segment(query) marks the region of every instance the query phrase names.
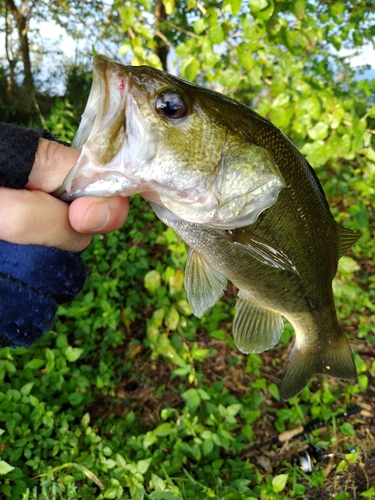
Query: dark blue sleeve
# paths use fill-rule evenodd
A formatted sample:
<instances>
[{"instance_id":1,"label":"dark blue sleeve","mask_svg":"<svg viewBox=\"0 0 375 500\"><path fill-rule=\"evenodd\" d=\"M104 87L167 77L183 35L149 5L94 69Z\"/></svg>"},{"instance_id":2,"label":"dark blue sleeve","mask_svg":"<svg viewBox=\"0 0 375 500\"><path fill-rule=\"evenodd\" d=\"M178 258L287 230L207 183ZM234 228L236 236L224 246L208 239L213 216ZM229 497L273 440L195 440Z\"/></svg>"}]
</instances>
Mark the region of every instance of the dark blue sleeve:
<instances>
[{"instance_id":1,"label":"dark blue sleeve","mask_svg":"<svg viewBox=\"0 0 375 500\"><path fill-rule=\"evenodd\" d=\"M37 340L52 326L57 308L60 303L67 302L74 299L81 289L85 281L87 275L85 266L81 258L76 254L57 249L35 245L17 245L0 240L0 347L11 346L19 346L28 347Z\"/></svg>"},{"instance_id":2,"label":"dark blue sleeve","mask_svg":"<svg viewBox=\"0 0 375 500\"><path fill-rule=\"evenodd\" d=\"M79 255L54 248L32 245L17 245L0 240L0 347L28 347L43 336L53 324L58 304L74 299L81 289L87 276L85 265ZM35 157L40 137L55 140L49 132L41 130L27 130L11 125L0 124L0 186L21 189L27 182Z\"/></svg>"}]
</instances>

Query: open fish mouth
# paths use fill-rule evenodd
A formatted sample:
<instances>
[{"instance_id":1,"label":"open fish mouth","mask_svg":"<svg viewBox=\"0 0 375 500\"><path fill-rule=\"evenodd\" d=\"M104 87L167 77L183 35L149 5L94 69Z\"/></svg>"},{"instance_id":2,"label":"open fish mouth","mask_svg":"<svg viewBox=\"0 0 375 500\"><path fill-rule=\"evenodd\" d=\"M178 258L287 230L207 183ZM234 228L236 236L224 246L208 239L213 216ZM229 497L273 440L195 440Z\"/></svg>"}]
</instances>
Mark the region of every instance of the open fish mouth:
<instances>
[{"instance_id":1,"label":"open fish mouth","mask_svg":"<svg viewBox=\"0 0 375 500\"><path fill-rule=\"evenodd\" d=\"M260 213L273 205L285 184L278 168L269 152L246 140L234 145L226 143L228 133L235 134L226 123L222 123L222 116L218 119L209 103L195 100L194 91L203 92L198 88L153 68L124 66L110 61L102 56L95 56L92 89L78 130L72 144L74 148L81 149L81 155L61 186L54 195L68 202L82 196L107 196L140 194L150 201L160 205L186 221L227 229L244 226L255 222ZM176 119L158 115L156 103L163 96L164 102L171 93L183 100L186 107L186 114Z\"/></svg>"}]
</instances>

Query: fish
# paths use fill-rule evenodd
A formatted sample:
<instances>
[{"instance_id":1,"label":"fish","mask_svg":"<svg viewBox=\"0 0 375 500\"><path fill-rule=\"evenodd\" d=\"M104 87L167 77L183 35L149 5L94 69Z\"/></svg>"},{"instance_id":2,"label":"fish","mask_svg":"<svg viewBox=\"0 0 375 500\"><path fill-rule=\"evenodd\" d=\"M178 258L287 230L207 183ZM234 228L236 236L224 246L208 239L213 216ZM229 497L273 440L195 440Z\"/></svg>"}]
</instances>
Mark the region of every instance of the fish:
<instances>
[{"instance_id":1,"label":"fish","mask_svg":"<svg viewBox=\"0 0 375 500\"><path fill-rule=\"evenodd\" d=\"M149 201L158 218L177 233L188 247L188 257L185 272L185 287L192 312L200 318L224 295L229 280L238 288L238 297L232 329L236 345L242 353L259 353L274 347L280 340L285 318L295 329L295 342L289 355L279 387L280 397L286 401L298 395L314 375L321 374L349 381L356 381L356 368L348 340L338 323L332 287L339 259L358 239L359 235L341 226L334 220L322 187L314 170L292 142L270 122L246 106L219 93L193 84L153 68L124 66L97 55L94 59L93 86L73 146L82 150L79 160L55 195L67 201L86 195L104 196L140 194Z\"/></svg>"}]
</instances>

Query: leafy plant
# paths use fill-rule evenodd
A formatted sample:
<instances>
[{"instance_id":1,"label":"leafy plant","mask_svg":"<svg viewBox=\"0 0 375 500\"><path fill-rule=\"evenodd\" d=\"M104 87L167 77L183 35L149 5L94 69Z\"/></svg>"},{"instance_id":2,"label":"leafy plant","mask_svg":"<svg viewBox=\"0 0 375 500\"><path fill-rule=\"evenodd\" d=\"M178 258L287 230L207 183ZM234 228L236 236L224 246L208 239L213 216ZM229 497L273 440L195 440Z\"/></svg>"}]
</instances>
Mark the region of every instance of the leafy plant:
<instances>
[{"instance_id":1,"label":"leafy plant","mask_svg":"<svg viewBox=\"0 0 375 500\"><path fill-rule=\"evenodd\" d=\"M316 377L298 397L285 404L280 401L277 385L293 330L287 323L279 347L263 354L244 356L236 349L231 334L236 291L231 289L200 321L192 315L183 287L185 246L171 229L165 229L141 198L132 198L130 215L123 230L97 238L83 256L91 272L83 291L76 301L60 307L55 328L32 348L0 351L0 494L2 498L21 498L25 500L130 498L135 499L215 499L350 498L351 493L368 498L375 496L371 482L375 480L373 442L369 432L370 415L364 411L345 420L338 418L343 409L359 404L371 409L375 372L374 188L375 177L373 80L359 80L339 50L344 45L355 50L374 37L371 13L365 2L277 2L266 0L210 2L180 1L147 2L141 1L114 4L105 33L120 26L128 36L121 50L135 65L145 63L161 67L175 59L181 75L250 103L291 137L317 170L337 221L362 234L354 248L340 261L334 291L339 318L357 353L355 359L359 375L357 385ZM88 87L86 72L72 71L65 98L58 99L45 120L50 130L64 140L71 141ZM308 447L305 437L281 441L280 435L317 419L325 424L307 435L314 445L333 455L328 463L316 463L309 475L296 464L295 458ZM163 47L174 47L173 58L167 61Z\"/></svg>"}]
</instances>

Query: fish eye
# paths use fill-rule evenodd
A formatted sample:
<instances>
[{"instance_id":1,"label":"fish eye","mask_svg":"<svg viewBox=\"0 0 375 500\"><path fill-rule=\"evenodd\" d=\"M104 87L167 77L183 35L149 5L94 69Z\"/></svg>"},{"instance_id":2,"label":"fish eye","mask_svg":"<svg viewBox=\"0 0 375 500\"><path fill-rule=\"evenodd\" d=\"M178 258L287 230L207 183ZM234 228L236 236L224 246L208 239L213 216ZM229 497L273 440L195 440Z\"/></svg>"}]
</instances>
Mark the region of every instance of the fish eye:
<instances>
[{"instance_id":1,"label":"fish eye","mask_svg":"<svg viewBox=\"0 0 375 500\"><path fill-rule=\"evenodd\" d=\"M187 106L185 102L181 96L175 92L170 91L159 95L156 100L155 105L156 110L159 115L166 118L171 119L177 119L182 117L186 114L187 110Z\"/></svg>"}]
</instances>

